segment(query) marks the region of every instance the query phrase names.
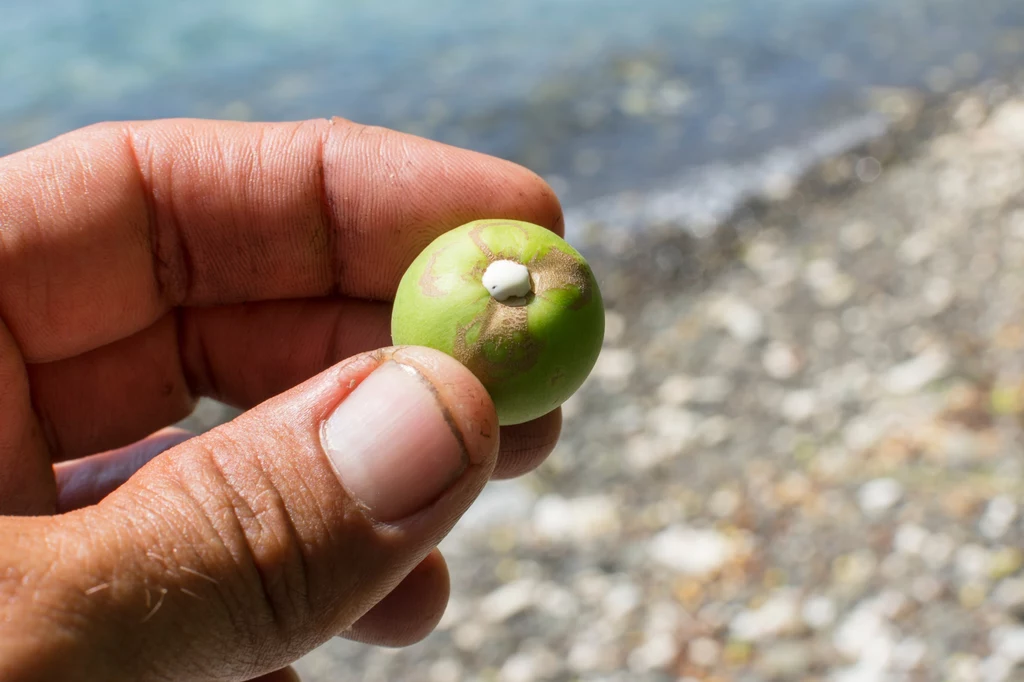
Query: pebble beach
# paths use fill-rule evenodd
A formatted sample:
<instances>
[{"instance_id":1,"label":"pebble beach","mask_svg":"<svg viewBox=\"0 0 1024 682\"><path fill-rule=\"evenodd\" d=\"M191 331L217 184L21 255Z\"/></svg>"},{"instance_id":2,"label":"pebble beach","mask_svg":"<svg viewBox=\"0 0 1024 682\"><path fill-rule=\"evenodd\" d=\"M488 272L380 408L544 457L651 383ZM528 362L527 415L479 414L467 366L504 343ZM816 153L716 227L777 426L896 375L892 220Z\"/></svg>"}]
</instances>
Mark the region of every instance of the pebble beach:
<instances>
[{"instance_id":1,"label":"pebble beach","mask_svg":"<svg viewBox=\"0 0 1024 682\"><path fill-rule=\"evenodd\" d=\"M297 667L308 682L349 679L366 682L795 680L996 682L1024 677L1024 525L1019 508L1024 472L1024 101L1006 85L977 88L930 106L911 93L890 93L882 108L894 121L890 134L824 163L778 198L746 207L708 238L683 237L684 229L649 230L644 237L617 240L597 224L580 227L580 243L601 279L609 310L605 348L590 380L566 406L563 439L548 462L522 480L494 483L443 545L453 582L451 603L438 630L423 642L403 650L379 649L337 640L304 658Z\"/></svg>"}]
</instances>

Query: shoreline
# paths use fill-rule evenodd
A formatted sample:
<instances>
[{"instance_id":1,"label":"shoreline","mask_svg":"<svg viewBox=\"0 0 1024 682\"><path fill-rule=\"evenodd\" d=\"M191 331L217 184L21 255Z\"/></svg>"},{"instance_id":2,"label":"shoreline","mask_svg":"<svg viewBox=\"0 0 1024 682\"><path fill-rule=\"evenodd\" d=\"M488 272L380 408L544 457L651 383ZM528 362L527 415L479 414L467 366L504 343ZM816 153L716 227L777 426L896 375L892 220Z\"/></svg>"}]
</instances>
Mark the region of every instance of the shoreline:
<instances>
[{"instance_id":1,"label":"shoreline","mask_svg":"<svg viewBox=\"0 0 1024 682\"><path fill-rule=\"evenodd\" d=\"M851 147L839 154L821 159L789 185L784 196L754 196L737 205L728 216L714 225L696 230L680 221L647 226L642 232L591 220L573 227L572 244L603 274L602 291L615 304L631 305L660 291L699 288L735 260L747 240L764 224L790 229L800 224L802 212L810 205L847 199L875 182L887 170L914 161L933 140L958 129L957 112L962 106L972 107L962 115L973 117L979 126L995 108L1020 94L1020 86L1011 83L1024 77L1021 73L1013 79L989 80L974 87L939 96L912 89L876 90L876 113L887 117L888 123L882 134ZM856 175L857 162L877 163L875 177L867 183ZM617 274L624 273L632 284L626 291ZM656 267L651 269L648 254L662 254L655 261Z\"/></svg>"}]
</instances>

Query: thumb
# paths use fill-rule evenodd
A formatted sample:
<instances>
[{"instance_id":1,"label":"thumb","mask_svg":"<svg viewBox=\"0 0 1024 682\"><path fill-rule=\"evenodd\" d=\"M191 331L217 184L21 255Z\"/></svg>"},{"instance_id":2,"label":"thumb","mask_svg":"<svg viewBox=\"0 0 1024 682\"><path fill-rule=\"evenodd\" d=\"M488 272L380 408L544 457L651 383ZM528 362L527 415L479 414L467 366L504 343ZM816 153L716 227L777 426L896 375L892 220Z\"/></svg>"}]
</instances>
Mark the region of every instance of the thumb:
<instances>
[{"instance_id":1,"label":"thumb","mask_svg":"<svg viewBox=\"0 0 1024 682\"><path fill-rule=\"evenodd\" d=\"M0 575L16 573L30 611L19 618L18 632L6 633L0 617L0 672L7 654L33 663L53 662L37 679L86 680L243 680L281 668L348 627L384 597L434 548L483 488L493 468L498 446L497 418L487 393L471 373L450 357L424 348L393 348L353 358L218 428L161 454L97 506L52 519L11 520L27 526L7 534L17 546L9 560L0 550Z\"/></svg>"}]
</instances>

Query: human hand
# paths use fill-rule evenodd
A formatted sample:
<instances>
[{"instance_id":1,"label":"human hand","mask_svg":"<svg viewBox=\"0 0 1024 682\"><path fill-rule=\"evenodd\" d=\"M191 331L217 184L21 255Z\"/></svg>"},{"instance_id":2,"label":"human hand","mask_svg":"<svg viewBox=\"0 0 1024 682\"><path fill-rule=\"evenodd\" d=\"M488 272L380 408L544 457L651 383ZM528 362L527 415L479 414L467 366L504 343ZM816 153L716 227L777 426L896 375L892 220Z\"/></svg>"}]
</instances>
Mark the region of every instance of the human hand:
<instances>
[{"instance_id":1,"label":"human hand","mask_svg":"<svg viewBox=\"0 0 1024 682\"><path fill-rule=\"evenodd\" d=\"M511 163L384 130L338 120L280 124L173 121L93 126L0 160L0 515L0 678L8 682L74 680L288 680L288 664L334 635L392 647L413 643L436 626L448 597L448 571L436 546L489 480L528 472L550 452L560 430L560 412L499 432L492 404L480 383L454 359L424 348L389 349L390 299L406 266L437 234L474 219L507 216L562 230L561 206L538 177ZM231 422L194 438L167 427L190 413L198 396L209 396L249 410Z\"/></svg>"}]
</instances>

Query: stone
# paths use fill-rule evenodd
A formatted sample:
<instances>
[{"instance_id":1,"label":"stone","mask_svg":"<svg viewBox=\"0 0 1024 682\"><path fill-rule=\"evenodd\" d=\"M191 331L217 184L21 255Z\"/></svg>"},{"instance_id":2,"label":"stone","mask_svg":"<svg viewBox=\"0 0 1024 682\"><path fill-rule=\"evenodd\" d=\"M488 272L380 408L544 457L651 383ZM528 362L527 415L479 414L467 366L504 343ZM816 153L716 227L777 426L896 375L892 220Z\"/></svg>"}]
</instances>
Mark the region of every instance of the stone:
<instances>
[{"instance_id":1,"label":"stone","mask_svg":"<svg viewBox=\"0 0 1024 682\"><path fill-rule=\"evenodd\" d=\"M670 633L659 633L648 637L641 645L630 652L627 660L629 668L633 671L639 673L666 668L678 657L681 644L676 636Z\"/></svg>"},{"instance_id":2,"label":"stone","mask_svg":"<svg viewBox=\"0 0 1024 682\"><path fill-rule=\"evenodd\" d=\"M928 646L924 639L912 636L902 639L897 643L892 652L892 666L898 670L909 672L917 670L922 666L928 651Z\"/></svg>"},{"instance_id":3,"label":"stone","mask_svg":"<svg viewBox=\"0 0 1024 682\"><path fill-rule=\"evenodd\" d=\"M629 349L603 348L600 353L591 374L599 380L620 390L633 374L636 368L636 357Z\"/></svg>"},{"instance_id":4,"label":"stone","mask_svg":"<svg viewBox=\"0 0 1024 682\"><path fill-rule=\"evenodd\" d=\"M858 492L858 501L862 511L868 516L877 516L889 510L899 502L903 495L903 486L893 478L879 478L871 481L863 485Z\"/></svg>"},{"instance_id":5,"label":"stone","mask_svg":"<svg viewBox=\"0 0 1024 682\"><path fill-rule=\"evenodd\" d=\"M925 351L911 359L890 369L883 378L882 384L889 393L900 395L907 395L919 391L930 383L943 377L949 369L951 362L949 355L944 349L936 347Z\"/></svg>"},{"instance_id":6,"label":"stone","mask_svg":"<svg viewBox=\"0 0 1024 682\"><path fill-rule=\"evenodd\" d=\"M817 394L811 390L796 390L786 394L780 405L780 411L783 417L791 423L798 424L805 422L812 416L819 405Z\"/></svg>"},{"instance_id":7,"label":"stone","mask_svg":"<svg viewBox=\"0 0 1024 682\"><path fill-rule=\"evenodd\" d=\"M1018 510L1017 505L1012 498L1006 495L1001 495L990 500L979 522L979 530L986 537L990 539L997 539L1003 536L1009 529L1011 523L1016 519Z\"/></svg>"},{"instance_id":8,"label":"stone","mask_svg":"<svg viewBox=\"0 0 1024 682\"><path fill-rule=\"evenodd\" d=\"M706 576L716 572L735 556L737 549L734 542L723 534L715 530L690 528L676 525L663 531L650 540L648 547L649 554L654 561L667 568L687 575L698 576Z\"/></svg>"},{"instance_id":9,"label":"stone","mask_svg":"<svg viewBox=\"0 0 1024 682\"><path fill-rule=\"evenodd\" d=\"M965 544L957 549L955 553L955 564L958 575L965 580L980 580L989 577L991 565L991 553L985 548L976 544Z\"/></svg>"},{"instance_id":10,"label":"stone","mask_svg":"<svg viewBox=\"0 0 1024 682\"><path fill-rule=\"evenodd\" d=\"M428 674L429 682L460 682L463 678L463 666L457 659L446 657L437 660L430 665Z\"/></svg>"},{"instance_id":11,"label":"stone","mask_svg":"<svg viewBox=\"0 0 1024 682\"><path fill-rule=\"evenodd\" d=\"M920 555L922 552L929 537L928 531L919 525L913 524L903 524L898 527L894 535L893 544L894 549L899 552L910 555Z\"/></svg>"},{"instance_id":12,"label":"stone","mask_svg":"<svg viewBox=\"0 0 1024 682\"><path fill-rule=\"evenodd\" d=\"M776 641L762 651L757 659L757 669L767 674L773 679L789 680L803 679L806 673L813 663L813 651L810 644L795 639L794 641Z\"/></svg>"},{"instance_id":13,"label":"stone","mask_svg":"<svg viewBox=\"0 0 1024 682\"><path fill-rule=\"evenodd\" d=\"M658 389L657 395L660 401L668 405L679 406L684 404L690 400L695 391L694 380L690 377L683 375L673 375L666 378L661 384Z\"/></svg>"},{"instance_id":14,"label":"stone","mask_svg":"<svg viewBox=\"0 0 1024 682\"><path fill-rule=\"evenodd\" d=\"M800 359L793 347L779 342L772 342L765 349L762 355L762 365L770 377L780 380L791 379L800 369Z\"/></svg>"},{"instance_id":15,"label":"stone","mask_svg":"<svg viewBox=\"0 0 1024 682\"><path fill-rule=\"evenodd\" d=\"M617 533L620 521L619 516L619 505L609 496L595 495L569 499L551 493L539 499L534 507L533 516L533 526L535 534L546 540L558 542L586 542Z\"/></svg>"},{"instance_id":16,"label":"stone","mask_svg":"<svg viewBox=\"0 0 1024 682\"><path fill-rule=\"evenodd\" d=\"M549 651L542 649L538 651L521 651L513 654L506 659L500 670L499 677L500 682L536 682L540 680L551 679L558 671L561 666L557 657Z\"/></svg>"},{"instance_id":17,"label":"stone","mask_svg":"<svg viewBox=\"0 0 1024 682\"><path fill-rule=\"evenodd\" d=\"M688 657L691 663L704 668L710 668L716 665L721 655L721 646L717 641L708 637L700 637L690 642L688 646Z\"/></svg>"},{"instance_id":18,"label":"stone","mask_svg":"<svg viewBox=\"0 0 1024 682\"><path fill-rule=\"evenodd\" d=\"M730 633L736 639L749 642L756 642L792 633L797 630L801 622L799 597L794 589L780 589L769 597L765 603L755 609L748 609L738 614L730 623Z\"/></svg>"},{"instance_id":19,"label":"stone","mask_svg":"<svg viewBox=\"0 0 1024 682\"><path fill-rule=\"evenodd\" d=\"M479 603L479 615L486 623L501 623L521 612L534 606L537 585L536 581L529 579L521 579L506 584L488 594Z\"/></svg>"},{"instance_id":20,"label":"stone","mask_svg":"<svg viewBox=\"0 0 1024 682\"><path fill-rule=\"evenodd\" d=\"M824 308L834 308L846 302L855 290L855 284L852 278L841 271L833 260L826 258L820 258L811 261L805 266L804 275L804 280L810 288L817 303Z\"/></svg>"},{"instance_id":21,"label":"stone","mask_svg":"<svg viewBox=\"0 0 1024 682\"><path fill-rule=\"evenodd\" d=\"M1024 663L1024 627L1014 626L997 628L990 633L990 647L995 654L1015 664Z\"/></svg>"},{"instance_id":22,"label":"stone","mask_svg":"<svg viewBox=\"0 0 1024 682\"><path fill-rule=\"evenodd\" d=\"M881 657L886 664L895 644L895 630L884 616L877 599L869 599L858 604L837 627L833 639L833 644L840 653L852 661L870 658L876 661Z\"/></svg>"},{"instance_id":23,"label":"stone","mask_svg":"<svg viewBox=\"0 0 1024 682\"><path fill-rule=\"evenodd\" d=\"M738 297L730 295L724 295L713 302L709 311L711 315L720 325L726 329L733 338L742 343L749 344L760 339L764 331L764 323L762 314L755 308Z\"/></svg>"},{"instance_id":24,"label":"stone","mask_svg":"<svg viewBox=\"0 0 1024 682\"><path fill-rule=\"evenodd\" d=\"M804 603L802 609L802 617L805 624L812 629L817 630L821 630L829 627L834 623L837 613L837 608L834 600L823 595L819 595L807 599Z\"/></svg>"}]
</instances>

